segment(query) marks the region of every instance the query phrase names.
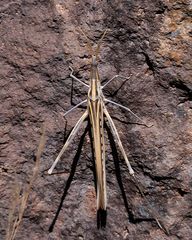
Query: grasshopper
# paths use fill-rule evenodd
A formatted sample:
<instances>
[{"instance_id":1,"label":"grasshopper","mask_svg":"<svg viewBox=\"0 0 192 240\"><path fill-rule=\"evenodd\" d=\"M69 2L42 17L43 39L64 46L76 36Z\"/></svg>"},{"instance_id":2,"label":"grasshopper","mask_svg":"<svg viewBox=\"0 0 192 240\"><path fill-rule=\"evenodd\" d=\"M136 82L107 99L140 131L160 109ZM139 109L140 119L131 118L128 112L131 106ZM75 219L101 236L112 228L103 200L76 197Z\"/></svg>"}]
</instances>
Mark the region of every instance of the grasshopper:
<instances>
[{"instance_id":1,"label":"grasshopper","mask_svg":"<svg viewBox=\"0 0 192 240\"><path fill-rule=\"evenodd\" d=\"M91 130L93 141L93 145L95 158L96 176L96 182L97 204L97 214L106 217L107 204L106 183L105 160L105 152L104 129L104 122L106 118L110 127L116 143L117 143L127 165L130 174L134 179L134 172L131 166L119 136L118 132L114 123L106 107L106 103L110 103L122 108L130 113L145 125L141 118L139 117L127 107L105 98L102 90L113 80L117 78L126 79L130 79L131 76L127 77L119 75L116 75L109 80L102 86L98 70L98 57L100 49L100 46L105 35L107 31L107 29L103 34L97 44L96 49L93 48L90 42L85 33L81 29L81 31L87 40L87 42L91 55L92 62L91 63L90 84L88 85L73 75L74 70L70 67L71 72L70 77L88 88L88 94L87 98L66 112L63 116L65 116L81 105L87 102L87 108L74 127L56 159L51 167L48 171L49 174L51 174L61 157L73 139L80 128L85 119L89 117L91 125ZM155 218L161 229L162 227L157 219Z\"/></svg>"}]
</instances>

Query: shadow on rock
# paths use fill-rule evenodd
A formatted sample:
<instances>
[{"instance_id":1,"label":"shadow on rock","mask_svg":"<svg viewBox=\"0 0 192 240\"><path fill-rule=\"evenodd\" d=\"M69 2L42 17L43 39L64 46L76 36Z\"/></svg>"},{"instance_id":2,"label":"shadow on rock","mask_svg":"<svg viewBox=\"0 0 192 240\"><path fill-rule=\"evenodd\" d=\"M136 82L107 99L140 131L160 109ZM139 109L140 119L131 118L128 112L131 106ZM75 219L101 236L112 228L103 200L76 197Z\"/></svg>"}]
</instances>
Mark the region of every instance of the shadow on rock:
<instances>
[{"instance_id":1,"label":"shadow on rock","mask_svg":"<svg viewBox=\"0 0 192 240\"><path fill-rule=\"evenodd\" d=\"M71 168L70 174L68 178L67 182L64 189L63 195L62 195L60 203L54 218L49 228L49 232L52 232L58 217L61 209L63 205L63 203L66 197L71 184L76 170L77 164L81 154L82 149L85 136L88 131L89 126L87 126L83 134L80 139L79 145L75 156L72 163Z\"/></svg>"}]
</instances>

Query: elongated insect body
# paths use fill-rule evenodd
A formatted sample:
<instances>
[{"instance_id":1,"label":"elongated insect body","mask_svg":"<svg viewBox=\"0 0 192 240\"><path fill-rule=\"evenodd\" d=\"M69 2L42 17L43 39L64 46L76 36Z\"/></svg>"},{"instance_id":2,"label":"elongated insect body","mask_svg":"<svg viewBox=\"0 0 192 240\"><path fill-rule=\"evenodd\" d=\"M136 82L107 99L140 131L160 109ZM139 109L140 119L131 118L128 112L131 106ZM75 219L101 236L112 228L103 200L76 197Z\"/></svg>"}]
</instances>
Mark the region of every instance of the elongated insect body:
<instances>
[{"instance_id":1,"label":"elongated insect body","mask_svg":"<svg viewBox=\"0 0 192 240\"><path fill-rule=\"evenodd\" d=\"M104 101L102 92L101 87L99 75L96 63L96 55L92 56L92 69L90 83L91 81L91 86L88 93L88 109L91 126L95 159L97 188L97 209L99 212L102 211L106 211L107 200L106 197L106 185L105 162L105 155L104 132Z\"/></svg>"},{"instance_id":2,"label":"elongated insect body","mask_svg":"<svg viewBox=\"0 0 192 240\"><path fill-rule=\"evenodd\" d=\"M71 72L70 77L77 81L88 88L88 94L87 98L65 113L64 116L65 116L79 106L87 102L87 108L85 112L78 121L73 129L64 145L50 169L48 171L49 174L51 174L59 160L75 136L85 119L89 117L91 125L91 128L93 143L95 159L96 174L97 190L96 188L97 196L97 215L100 222L100 218L104 218L104 222L99 224L98 223L98 227L104 227L106 222L106 210L107 206L106 187L105 159L105 151L104 128L104 118L106 118L110 127L115 140L118 145L127 165L130 174L134 179L134 172L130 164L127 156L114 123L105 105L105 102L113 104L124 109L131 113L134 117L138 119L145 125L147 125L139 117L128 108L110 100L106 99L103 94L102 89L108 85L112 80L118 77L124 79L129 79L130 77L126 77L119 75L115 76L109 80L102 86L101 85L97 64L100 45L105 35L106 31L105 31L97 45L96 51L94 51L86 35L82 32L88 41L88 45L91 53L92 61L91 65L90 84L88 85L73 75L73 70L70 66ZM154 217L160 228L163 228L158 221L157 217Z\"/></svg>"}]
</instances>

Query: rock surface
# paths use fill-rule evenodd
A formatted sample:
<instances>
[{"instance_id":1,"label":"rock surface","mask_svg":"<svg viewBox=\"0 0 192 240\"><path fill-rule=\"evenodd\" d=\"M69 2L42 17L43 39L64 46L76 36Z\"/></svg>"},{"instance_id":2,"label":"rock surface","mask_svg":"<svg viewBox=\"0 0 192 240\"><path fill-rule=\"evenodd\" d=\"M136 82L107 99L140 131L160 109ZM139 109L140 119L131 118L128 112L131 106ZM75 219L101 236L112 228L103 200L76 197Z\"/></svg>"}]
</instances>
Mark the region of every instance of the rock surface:
<instances>
[{"instance_id":1,"label":"rock surface","mask_svg":"<svg viewBox=\"0 0 192 240\"><path fill-rule=\"evenodd\" d=\"M12 190L16 182L26 185L34 165L34 155L38 144L42 122L46 122L47 134L47 143L41 162L40 174L31 193L30 198L17 239L43 239L129 239L138 240L177 239L190 240L192 235L191 213L192 209L191 185L192 175L192 82L191 42L192 34L191 24L192 4L191 0L134 0L94 1L82 0L78 1L62 0L19 0L13 1L1 0L0 17L0 148L0 239L4 239L7 225ZM100 56L99 69L101 78L104 82L117 74L133 77L129 81L115 80L105 89L105 96L130 108L152 127L148 128L138 123L134 116L112 105L108 105L109 112L113 118L138 180L144 192L146 201L141 195L128 173L127 168L117 146L117 152L112 141L106 139L108 212L106 229L98 230L96 220L96 197L94 184L93 163L89 134L84 135L85 124L55 169L59 174L48 175L47 170L53 162L68 134L85 109L79 108L63 119L62 114L72 106L86 98L87 89L69 78L69 66L73 66L76 76L88 83L89 78L90 60L86 45L86 39L78 32L78 27L82 28L92 41L97 41L106 28L110 29L102 44ZM150 212L149 207L157 212L169 232L169 236L159 229ZM49 231L63 195L64 202L52 232ZM74 173L73 181L69 184L68 177ZM67 182L70 187L67 193L65 187Z\"/></svg>"}]
</instances>

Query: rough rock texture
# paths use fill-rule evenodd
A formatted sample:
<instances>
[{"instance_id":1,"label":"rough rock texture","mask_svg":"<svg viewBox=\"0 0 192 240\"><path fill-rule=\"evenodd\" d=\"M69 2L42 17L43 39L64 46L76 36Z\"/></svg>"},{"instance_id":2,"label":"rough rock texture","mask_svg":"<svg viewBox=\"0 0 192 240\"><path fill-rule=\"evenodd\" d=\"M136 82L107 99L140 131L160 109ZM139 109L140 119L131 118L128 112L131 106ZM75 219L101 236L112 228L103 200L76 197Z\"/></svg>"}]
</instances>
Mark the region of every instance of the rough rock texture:
<instances>
[{"instance_id":1,"label":"rough rock texture","mask_svg":"<svg viewBox=\"0 0 192 240\"><path fill-rule=\"evenodd\" d=\"M46 239L140 239L179 239L190 240L192 235L191 208L192 136L192 102L191 39L192 33L191 24L192 4L191 0L135 0L93 1L83 0L77 1L65 0L19 0L13 1L1 0L0 11L0 161L0 239L4 239L11 199L11 193L16 181L22 183L26 183L34 165L34 154L38 144L42 122L46 121L47 131L47 142L41 165L41 173L31 194L30 199L17 239ZM69 78L69 66L73 66L76 76L88 82L90 62L85 39L78 31L78 26L84 30L92 41L97 41L106 27L111 30L104 39L101 49L99 69L101 78L104 82L117 73L126 76L133 74L130 81L115 80L104 90L107 97L130 108L152 127L148 128L140 124L136 124L137 120L130 114L111 105L108 106L137 177L144 191L146 200L142 198L138 190L128 173L124 160L112 140L106 142L107 172L108 214L106 229L97 230L93 159L89 135L84 133L86 123L57 166L56 171L61 174L47 175L47 170L53 162L68 134L85 109L80 108L64 119L61 115L73 105L86 98L87 89ZM159 228L150 213L149 205L157 212L170 233L169 237ZM60 203L64 198L63 205L52 232L49 231ZM69 191L65 187L71 172L71 177L68 182Z\"/></svg>"}]
</instances>

